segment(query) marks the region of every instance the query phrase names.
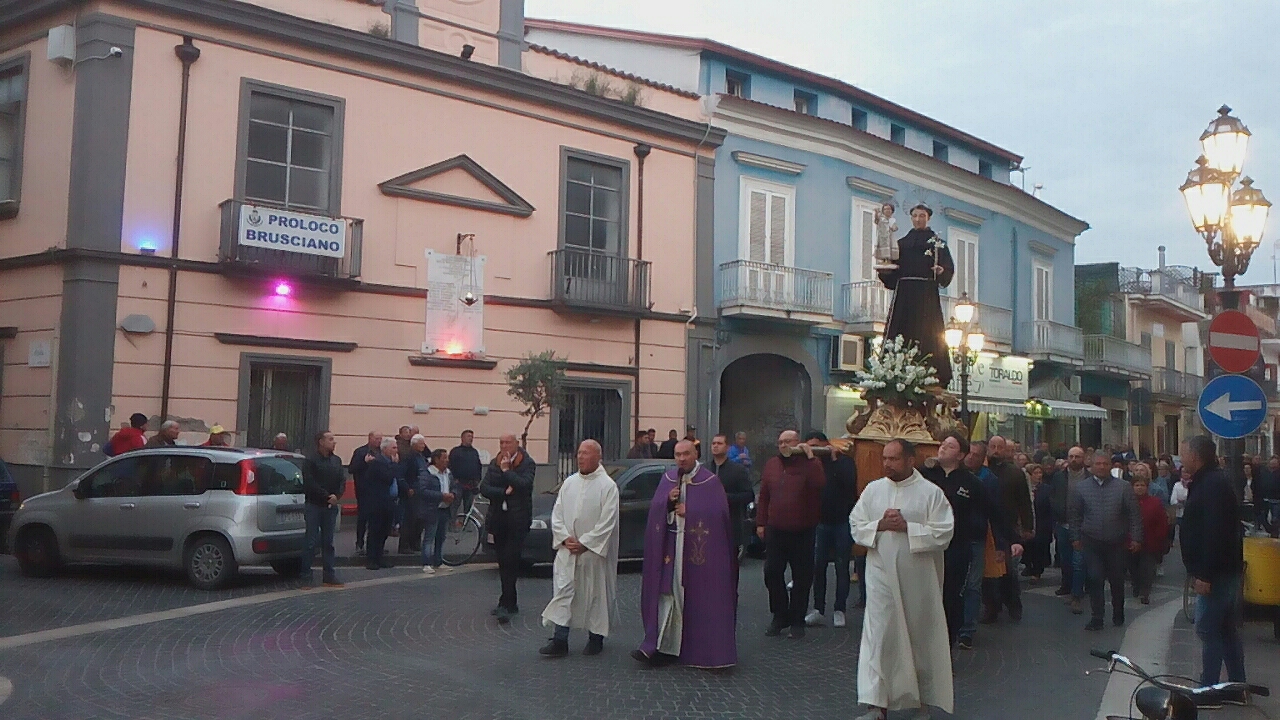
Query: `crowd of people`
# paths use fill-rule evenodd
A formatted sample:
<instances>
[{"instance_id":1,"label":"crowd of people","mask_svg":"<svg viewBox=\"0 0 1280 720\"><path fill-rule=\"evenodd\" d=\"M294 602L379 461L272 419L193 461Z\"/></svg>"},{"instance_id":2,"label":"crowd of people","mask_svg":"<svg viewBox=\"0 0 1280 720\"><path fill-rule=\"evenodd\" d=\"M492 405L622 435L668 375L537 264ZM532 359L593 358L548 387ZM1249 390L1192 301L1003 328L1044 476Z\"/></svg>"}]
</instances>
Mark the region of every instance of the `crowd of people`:
<instances>
[{"instance_id":1,"label":"crowd of people","mask_svg":"<svg viewBox=\"0 0 1280 720\"><path fill-rule=\"evenodd\" d=\"M652 430L637 435L631 456L673 458L653 496L645 532L641 608L645 639L631 655L646 665L680 664L718 670L736 665L737 601L744 518L754 502L756 535L765 549L764 581L771 617L764 634L802 640L807 628L826 624L828 567L835 565L832 625L845 628L851 608L863 610L858 696L870 708L859 720L883 720L887 711L913 707L925 719L929 705L952 711L950 648L973 649L978 626L998 622L1003 611L1016 623L1023 615L1021 583L1038 581L1051 565L1062 569L1059 589L1074 613L1083 614L1086 594L1091 615L1085 630L1103 629L1109 584L1113 625L1123 625L1126 584L1144 605L1179 529L1183 561L1199 597L1195 628L1203 643L1202 683L1245 679L1243 648L1236 628L1243 569L1240 524L1242 500L1266 507L1280 483L1280 457L1260 467L1249 457L1243 486L1230 483L1210 438L1201 435L1183 444L1180 456L1139 460L1127 449L1071 447L1057 457L1043 445L1030 454L1000 436L972 442L959 433L948 434L919 468L914 444L898 439L883 445L882 477L860 486L854 459L820 432L785 431L759 469L758 495L751 483L752 460L742 433L712 437L710 463L701 462L702 448L692 428L656 447ZM333 535L348 474L354 481L358 505L356 545L371 571L386 567L385 542L396 537L401 553L420 553L425 574L442 573L441 550L447 524L480 493L490 501L485 523L497 556L501 590L491 614L503 625L519 612L516 588L522 547L531 526L535 462L512 434L499 438L500 452L485 467L468 429L451 450L431 450L416 427L402 426L393 438L374 431L344 465L331 432L319 432L303 463L307 525L306 580L317 550L323 555L323 584L341 585L334 568ZM587 631L586 655L600 654L615 618L619 490L601 463L601 445L586 439L577 451L578 472L563 480L552 515L553 597L541 617L554 634L540 653L551 658L566 656L571 629ZM147 418L139 414L109 442L111 453L175 443L178 425L165 422L149 441L142 433ZM230 435L215 426L206 445L225 445ZM853 578L860 592L850 607Z\"/></svg>"}]
</instances>

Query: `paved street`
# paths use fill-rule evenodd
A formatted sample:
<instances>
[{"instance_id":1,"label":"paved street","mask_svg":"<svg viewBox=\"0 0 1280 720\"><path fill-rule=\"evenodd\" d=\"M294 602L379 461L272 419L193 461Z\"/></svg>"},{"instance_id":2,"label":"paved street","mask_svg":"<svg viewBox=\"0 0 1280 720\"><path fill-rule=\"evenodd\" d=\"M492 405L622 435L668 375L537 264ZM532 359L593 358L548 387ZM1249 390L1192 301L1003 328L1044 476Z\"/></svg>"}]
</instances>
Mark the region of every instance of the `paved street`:
<instances>
[{"instance_id":1,"label":"paved street","mask_svg":"<svg viewBox=\"0 0 1280 720\"><path fill-rule=\"evenodd\" d=\"M847 629L817 628L803 641L765 638L766 602L758 560L744 567L739 640L741 665L727 674L682 669L642 670L626 654L639 642L638 571L628 568L619 580L622 626L601 657L545 661L535 653L549 634L537 622L551 586L545 574L522 580L522 613L512 625L500 628L486 613L495 600L497 580L492 566L477 565L444 577L426 578L416 569L344 570L347 589L306 591L266 573L248 576L233 589L209 594L190 589L176 576L155 576L138 570L78 569L52 581L21 578L11 557L0 561L0 673L13 683L12 695L3 707L4 718L412 718L771 718L848 716L856 701L857 623ZM1113 629L1092 636L1052 593L1055 582L1050 575L1027 593L1024 622L982 628L974 652L956 651L957 718L1019 719L1044 715L1047 698L1059 718L1094 718L1108 677L1084 672L1099 665L1087 653L1089 646L1120 646L1124 633ZM1165 579L1152 604L1179 600L1181 577ZM1130 606L1131 624L1147 610ZM573 638L575 653L585 638Z\"/></svg>"}]
</instances>

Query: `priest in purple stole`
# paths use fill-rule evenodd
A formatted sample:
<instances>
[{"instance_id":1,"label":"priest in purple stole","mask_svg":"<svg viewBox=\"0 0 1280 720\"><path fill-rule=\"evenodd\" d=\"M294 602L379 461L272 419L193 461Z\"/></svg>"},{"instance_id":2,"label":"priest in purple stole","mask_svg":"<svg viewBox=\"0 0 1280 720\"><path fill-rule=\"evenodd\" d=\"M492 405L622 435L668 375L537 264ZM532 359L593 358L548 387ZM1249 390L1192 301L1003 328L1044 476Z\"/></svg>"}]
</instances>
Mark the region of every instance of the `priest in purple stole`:
<instances>
[{"instance_id":1,"label":"priest in purple stole","mask_svg":"<svg viewBox=\"0 0 1280 720\"><path fill-rule=\"evenodd\" d=\"M677 661L688 666L711 669L731 667L737 663L735 626L737 601L735 535L725 491L716 475L697 462L695 446L684 440L675 447L677 467L666 471L651 503L645 536L641 607L645 633L644 643L632 655L638 660L652 664Z\"/></svg>"}]
</instances>

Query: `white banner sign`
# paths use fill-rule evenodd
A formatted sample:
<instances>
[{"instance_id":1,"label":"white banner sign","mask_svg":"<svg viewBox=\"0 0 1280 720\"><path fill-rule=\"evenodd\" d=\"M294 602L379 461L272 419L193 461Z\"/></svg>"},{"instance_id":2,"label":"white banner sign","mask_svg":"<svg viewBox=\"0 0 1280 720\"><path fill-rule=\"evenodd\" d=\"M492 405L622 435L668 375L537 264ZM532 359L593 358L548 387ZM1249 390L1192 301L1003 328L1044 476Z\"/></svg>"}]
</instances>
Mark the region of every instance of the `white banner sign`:
<instances>
[{"instance_id":1,"label":"white banner sign","mask_svg":"<svg viewBox=\"0 0 1280 720\"><path fill-rule=\"evenodd\" d=\"M485 257L449 254L427 250L427 300L425 338L422 349L424 354L465 355L480 355L484 354L483 329L483 290Z\"/></svg>"},{"instance_id":2,"label":"white banner sign","mask_svg":"<svg viewBox=\"0 0 1280 720\"><path fill-rule=\"evenodd\" d=\"M977 363L970 368L969 391L970 398L979 398L1018 401L1026 401L1029 396L1029 370L1032 362L1028 358L1013 356L1001 356L983 353L979 355ZM953 363L953 377L947 391L957 396L961 394L960 368L958 364Z\"/></svg>"},{"instance_id":3,"label":"white banner sign","mask_svg":"<svg viewBox=\"0 0 1280 720\"><path fill-rule=\"evenodd\" d=\"M238 230L238 245L280 250L305 254L341 258L346 255L348 221L344 219L299 213L245 204L241 206Z\"/></svg>"}]
</instances>

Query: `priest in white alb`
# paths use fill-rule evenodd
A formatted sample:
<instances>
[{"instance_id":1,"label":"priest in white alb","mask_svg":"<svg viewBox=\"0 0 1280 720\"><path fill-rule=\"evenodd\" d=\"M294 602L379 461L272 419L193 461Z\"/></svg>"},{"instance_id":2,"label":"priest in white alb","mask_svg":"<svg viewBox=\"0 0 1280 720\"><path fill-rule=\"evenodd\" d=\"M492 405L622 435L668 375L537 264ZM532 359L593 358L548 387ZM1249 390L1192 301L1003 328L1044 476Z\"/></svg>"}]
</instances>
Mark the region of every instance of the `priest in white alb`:
<instances>
[{"instance_id":1,"label":"priest in white alb","mask_svg":"<svg viewBox=\"0 0 1280 720\"><path fill-rule=\"evenodd\" d=\"M858 699L870 709L857 720L883 720L889 710L916 709L911 720L927 720L930 705L952 713L954 701L949 641L943 602L944 553L954 533L953 511L943 491L915 470L915 445L903 440L892 440L883 447L882 461L886 476L867 485L849 517L853 539L868 550L866 569L867 597L858 667Z\"/></svg>"},{"instance_id":2,"label":"priest in white alb","mask_svg":"<svg viewBox=\"0 0 1280 720\"><path fill-rule=\"evenodd\" d=\"M577 450L578 472L567 478L559 490L551 518L552 546L556 553L553 568L553 596L542 615L544 625L554 628L554 636L539 652L546 657L565 657L569 652L568 639L571 628L584 629L589 633L584 655L598 655L603 649L603 639L609 635L611 611L615 608L618 553L617 527L619 503L618 486L601 465L602 447L594 440L584 440Z\"/></svg>"}]
</instances>

